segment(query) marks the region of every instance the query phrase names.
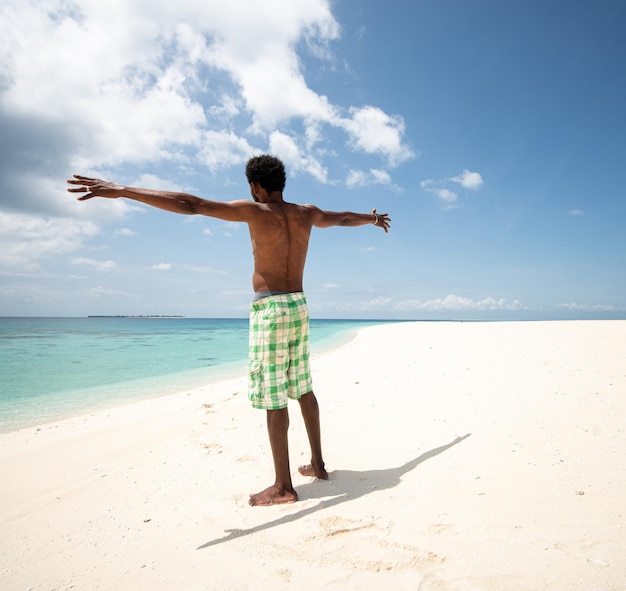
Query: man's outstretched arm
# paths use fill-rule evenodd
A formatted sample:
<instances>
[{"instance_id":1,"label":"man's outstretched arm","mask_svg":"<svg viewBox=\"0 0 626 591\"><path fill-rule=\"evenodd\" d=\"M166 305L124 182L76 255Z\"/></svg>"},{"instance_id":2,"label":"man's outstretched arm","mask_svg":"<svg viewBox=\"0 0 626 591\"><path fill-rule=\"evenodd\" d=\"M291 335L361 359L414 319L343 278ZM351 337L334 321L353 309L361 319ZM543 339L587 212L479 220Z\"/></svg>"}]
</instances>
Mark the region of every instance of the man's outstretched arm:
<instances>
[{"instance_id":1,"label":"man's outstretched arm","mask_svg":"<svg viewBox=\"0 0 626 591\"><path fill-rule=\"evenodd\" d=\"M95 197L110 198L127 198L161 209L171 212L190 215L195 214L210 216L229 221L237 221L244 222L248 220L255 206L253 202L245 200L226 202L207 200L190 194L122 186L115 183L94 178L74 174L72 179L67 180L68 184L78 186L74 188L67 188L70 193L83 193L77 200L84 201Z\"/></svg>"},{"instance_id":2,"label":"man's outstretched arm","mask_svg":"<svg viewBox=\"0 0 626 591\"><path fill-rule=\"evenodd\" d=\"M383 228L385 232L388 232L391 220L387 213L381 214L376 213L375 207L369 214L364 214L352 212L339 212L325 211L313 206L308 206L313 214L313 225L322 228L337 226L355 227L370 224Z\"/></svg>"}]
</instances>

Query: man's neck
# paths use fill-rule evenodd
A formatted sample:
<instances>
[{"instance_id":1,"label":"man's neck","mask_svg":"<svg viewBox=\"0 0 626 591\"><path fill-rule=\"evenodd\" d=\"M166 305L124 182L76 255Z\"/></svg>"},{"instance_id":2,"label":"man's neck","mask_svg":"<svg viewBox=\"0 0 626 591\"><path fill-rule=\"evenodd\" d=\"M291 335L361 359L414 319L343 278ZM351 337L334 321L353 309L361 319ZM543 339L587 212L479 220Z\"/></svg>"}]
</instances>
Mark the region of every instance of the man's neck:
<instances>
[{"instance_id":1,"label":"man's neck","mask_svg":"<svg viewBox=\"0 0 626 591\"><path fill-rule=\"evenodd\" d=\"M274 192L263 195L262 203L284 203L282 192L278 191L274 191Z\"/></svg>"}]
</instances>

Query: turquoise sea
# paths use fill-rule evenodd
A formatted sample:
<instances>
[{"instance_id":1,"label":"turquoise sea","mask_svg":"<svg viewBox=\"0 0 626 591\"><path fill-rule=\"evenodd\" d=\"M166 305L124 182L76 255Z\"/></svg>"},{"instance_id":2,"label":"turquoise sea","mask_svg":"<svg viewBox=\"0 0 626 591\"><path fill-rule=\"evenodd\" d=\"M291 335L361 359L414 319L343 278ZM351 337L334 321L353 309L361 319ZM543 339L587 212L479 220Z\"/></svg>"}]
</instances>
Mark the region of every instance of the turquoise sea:
<instances>
[{"instance_id":1,"label":"turquoise sea","mask_svg":"<svg viewBox=\"0 0 626 591\"><path fill-rule=\"evenodd\" d=\"M0 318L0 433L40 424L132 401L178 392L232 376L245 375L247 369L248 319L140 318L114 317L64 318L30 318ZM311 339L312 355L317 354L348 341L358 328L380 323L375 321L333 320L311 320Z\"/></svg>"}]
</instances>

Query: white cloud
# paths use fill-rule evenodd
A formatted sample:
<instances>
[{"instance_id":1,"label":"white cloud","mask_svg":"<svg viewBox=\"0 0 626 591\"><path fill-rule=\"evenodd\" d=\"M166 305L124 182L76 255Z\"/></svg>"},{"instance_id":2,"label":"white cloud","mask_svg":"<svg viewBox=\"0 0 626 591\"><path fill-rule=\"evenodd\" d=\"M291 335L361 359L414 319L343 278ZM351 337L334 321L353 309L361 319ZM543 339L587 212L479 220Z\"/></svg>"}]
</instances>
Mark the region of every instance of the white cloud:
<instances>
[{"instance_id":1,"label":"white cloud","mask_svg":"<svg viewBox=\"0 0 626 591\"><path fill-rule=\"evenodd\" d=\"M582 216L584 215L584 211L580 209L573 209L569 211L569 215L574 216Z\"/></svg>"},{"instance_id":2,"label":"white cloud","mask_svg":"<svg viewBox=\"0 0 626 591\"><path fill-rule=\"evenodd\" d=\"M133 185L147 188L151 188L168 191L174 191L183 192L187 189L169 179L161 177L157 175L148 173L144 173L139 176L133 181Z\"/></svg>"},{"instance_id":3,"label":"white cloud","mask_svg":"<svg viewBox=\"0 0 626 591\"><path fill-rule=\"evenodd\" d=\"M171 263L160 263L158 264L152 265L151 269L161 271L166 271L170 270L173 266L173 264Z\"/></svg>"},{"instance_id":4,"label":"white cloud","mask_svg":"<svg viewBox=\"0 0 626 591\"><path fill-rule=\"evenodd\" d=\"M6 271L11 268L24 272L30 269L38 269L37 261L55 256L69 253L81 249L85 240L94 236L98 233L98 228L93 222L80 220L59 218L45 218L16 213L4 212L0 211L0 267Z\"/></svg>"},{"instance_id":5,"label":"white cloud","mask_svg":"<svg viewBox=\"0 0 626 591\"><path fill-rule=\"evenodd\" d=\"M115 231L114 234L115 236L132 237L136 235L136 232L128 228L122 228L120 229Z\"/></svg>"},{"instance_id":6,"label":"white cloud","mask_svg":"<svg viewBox=\"0 0 626 591\"><path fill-rule=\"evenodd\" d=\"M350 188L365 186L376 184L387 186L396 190L400 189L392 181L390 175L385 171L371 168L369 171L350 169L346 179L346 185Z\"/></svg>"},{"instance_id":7,"label":"white cloud","mask_svg":"<svg viewBox=\"0 0 626 591\"><path fill-rule=\"evenodd\" d=\"M416 312L460 312L515 311L526 310L525 306L518 300L509 301L502 298L487 297L481 300L475 300L450 293L446 297L427 300L410 299L400 300L385 296L377 296L371 299L362 301L358 303L353 302L349 304L333 303L334 309L350 312L357 310L368 312L372 311L405 313Z\"/></svg>"},{"instance_id":8,"label":"white cloud","mask_svg":"<svg viewBox=\"0 0 626 591\"><path fill-rule=\"evenodd\" d=\"M626 311L626 307L615 306L613 305L597 304L593 305L589 304L567 303L562 303L557 305L557 308L573 311L602 312L621 312Z\"/></svg>"},{"instance_id":9,"label":"white cloud","mask_svg":"<svg viewBox=\"0 0 626 591\"><path fill-rule=\"evenodd\" d=\"M361 302L355 306L356 308L364 311L381 310L388 310L391 305L392 305L393 299L388 297L382 296L378 296L369 300Z\"/></svg>"},{"instance_id":10,"label":"white cloud","mask_svg":"<svg viewBox=\"0 0 626 591\"><path fill-rule=\"evenodd\" d=\"M442 298L438 298L424 301L416 300L406 300L395 304L396 309L401 310L445 311L451 311L456 310L461 311L465 310L472 311L517 310L521 310L525 308L519 300L515 300L511 302L502 298L496 299L492 297L487 297L478 301L452 294Z\"/></svg>"},{"instance_id":11,"label":"white cloud","mask_svg":"<svg viewBox=\"0 0 626 591\"><path fill-rule=\"evenodd\" d=\"M457 193L444 188L432 191L437 195L438 198L447 203L453 203L457 201L458 197Z\"/></svg>"},{"instance_id":12,"label":"white cloud","mask_svg":"<svg viewBox=\"0 0 626 591\"><path fill-rule=\"evenodd\" d=\"M210 106L208 110L209 114L216 119L224 123L229 122L242 112L243 103L238 97L224 93L221 98L219 104Z\"/></svg>"},{"instance_id":13,"label":"white cloud","mask_svg":"<svg viewBox=\"0 0 626 591\"><path fill-rule=\"evenodd\" d=\"M420 182L420 186L424 191L429 192L435 195L442 201L447 204L447 208L457 207L457 203L460 194L448 188L449 183L452 182L459 184L464 188L470 190L477 190L483 183L482 176L478 173L464 169L460 175L438 181L431 179L425 179Z\"/></svg>"},{"instance_id":14,"label":"white cloud","mask_svg":"<svg viewBox=\"0 0 626 591\"><path fill-rule=\"evenodd\" d=\"M92 267L99 271L110 271L116 267L116 263L110 260L104 261L99 261L94 259L82 257L79 257L72 260L72 264L76 265L80 265Z\"/></svg>"},{"instance_id":15,"label":"white cloud","mask_svg":"<svg viewBox=\"0 0 626 591\"><path fill-rule=\"evenodd\" d=\"M321 0L278 0L255 2L237 0L225 3L214 0L202 4L195 16L195 26L212 36L207 46L203 58L208 64L226 72L239 87L247 109L252 114L254 131L271 130L293 117L329 120L334 110L327 98L312 91L306 83L295 47L300 39L306 40L309 48L314 48L316 56L328 55L320 49L339 36L339 27L331 13L329 3Z\"/></svg>"},{"instance_id":16,"label":"white cloud","mask_svg":"<svg viewBox=\"0 0 626 591\"><path fill-rule=\"evenodd\" d=\"M118 296L132 297L134 294L120 290L110 288L106 288L101 286L97 286L89 289L89 293L95 296L111 297Z\"/></svg>"},{"instance_id":17,"label":"white cloud","mask_svg":"<svg viewBox=\"0 0 626 591\"><path fill-rule=\"evenodd\" d=\"M269 151L282 159L292 172L306 171L319 181L324 183L328 181L328 173L326 168L312 155L299 147L295 138L285 133L279 131L275 131L270 134L269 141Z\"/></svg>"},{"instance_id":18,"label":"white cloud","mask_svg":"<svg viewBox=\"0 0 626 591\"><path fill-rule=\"evenodd\" d=\"M358 187L367 185L369 177L367 173L361 170L355 170L351 169L348 173L346 180L346 185L351 188L354 187Z\"/></svg>"},{"instance_id":19,"label":"white cloud","mask_svg":"<svg viewBox=\"0 0 626 591\"><path fill-rule=\"evenodd\" d=\"M200 133L201 141L201 146L197 154L198 161L212 171L246 162L254 153L260 152L260 150L253 148L246 139L238 136L233 131L204 131Z\"/></svg>"},{"instance_id":20,"label":"white cloud","mask_svg":"<svg viewBox=\"0 0 626 591\"><path fill-rule=\"evenodd\" d=\"M0 149L12 156L0 162L0 204L11 202L13 208L67 213L68 206L49 199L51 185L59 192L58 170L73 170L98 176L103 167L114 173L119 165L168 162L184 168L205 167L212 171L240 164L269 145L284 152L291 165L323 183L329 182L325 158L334 156L332 129L344 131L353 150L379 157L393 167L415 156L405 140L404 119L374 106L340 105L309 87L302 57L306 52L318 60L334 61L330 45L340 37L340 28L332 13L330 0L213 0L146 3L140 0L110 0L106 2L47 0L44 10L38 0L5 0L0 25L0 78ZM48 191L32 191L38 183L48 183ZM108 206L123 213L122 203ZM27 200L15 200L15 195L29 194Z\"/></svg>"},{"instance_id":21,"label":"white cloud","mask_svg":"<svg viewBox=\"0 0 626 591\"><path fill-rule=\"evenodd\" d=\"M405 127L403 119L399 116L390 116L379 108L371 106L360 108L350 108L350 119L338 119L337 124L346 130L354 147L369 154L377 154L386 158L390 166L395 166L415 157L413 152L403 141Z\"/></svg>"},{"instance_id":22,"label":"white cloud","mask_svg":"<svg viewBox=\"0 0 626 591\"><path fill-rule=\"evenodd\" d=\"M464 169L461 174L451 178L448 180L461 184L464 188L474 190L478 189L483 183L483 179L480 173L474 172Z\"/></svg>"}]
</instances>

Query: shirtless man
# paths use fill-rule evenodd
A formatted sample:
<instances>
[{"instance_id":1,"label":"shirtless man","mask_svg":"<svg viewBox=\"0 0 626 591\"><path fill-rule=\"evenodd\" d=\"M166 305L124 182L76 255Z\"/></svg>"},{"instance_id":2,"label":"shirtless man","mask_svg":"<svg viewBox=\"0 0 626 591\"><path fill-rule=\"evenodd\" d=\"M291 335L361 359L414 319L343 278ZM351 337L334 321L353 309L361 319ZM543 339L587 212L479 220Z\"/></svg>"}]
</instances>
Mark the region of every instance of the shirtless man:
<instances>
[{"instance_id":1,"label":"shirtless man","mask_svg":"<svg viewBox=\"0 0 626 591\"><path fill-rule=\"evenodd\" d=\"M268 155L262 155L250 159L245 169L253 200L239 200L228 202L207 200L188 194L129 187L98 179L77 175L66 182L79 187L67 189L73 193L84 193L78 198L81 202L95 197L112 198L124 197L171 212L182 214L199 214L233 222L248 223L254 259L253 285L255 298L251 305L250 328L250 379L249 396L253 407L267 410L267 424L275 471L275 484L260 492L250 495L249 504L253 506L295 502L298 498L291 481L288 448L288 398L298 399L311 448L311 464L298 467L301 475L327 479L328 475L322 456L318 401L313 393L309 368L308 311L303 289L303 275L311 229L316 227L377 225L387 233L390 220L387 214L377 214L375 209L369 214L324 211L312 205L301 205L284 202L282 193L287 179L282 161Z\"/></svg>"}]
</instances>

